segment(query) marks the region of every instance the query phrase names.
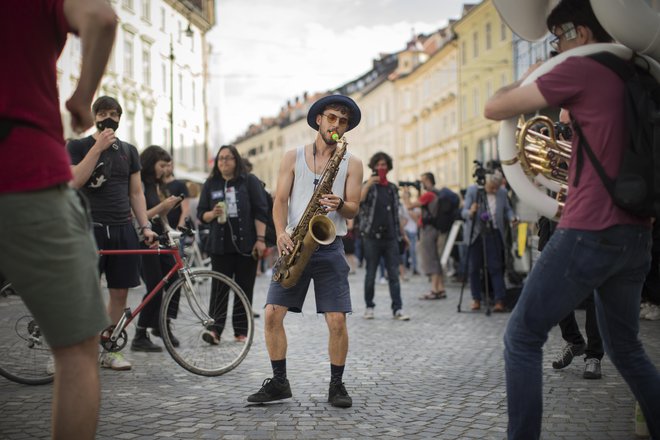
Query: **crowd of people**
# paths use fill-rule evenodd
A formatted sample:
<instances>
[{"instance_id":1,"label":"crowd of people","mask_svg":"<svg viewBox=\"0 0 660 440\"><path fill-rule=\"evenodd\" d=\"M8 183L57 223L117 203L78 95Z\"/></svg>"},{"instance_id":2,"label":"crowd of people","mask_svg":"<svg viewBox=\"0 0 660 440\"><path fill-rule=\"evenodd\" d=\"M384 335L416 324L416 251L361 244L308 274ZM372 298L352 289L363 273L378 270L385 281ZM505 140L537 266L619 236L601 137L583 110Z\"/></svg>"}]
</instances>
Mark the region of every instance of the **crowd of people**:
<instances>
[{"instance_id":1,"label":"crowd of people","mask_svg":"<svg viewBox=\"0 0 660 440\"><path fill-rule=\"evenodd\" d=\"M144 283L149 291L174 264L172 255L97 255L97 249L136 249L157 246L157 237L169 227L183 227L189 218L209 231L201 250L210 257L211 268L234 279L251 301L260 262L271 254L276 272L284 265L293 265L301 242L297 234L309 219L310 206L328 218L337 234L309 254L295 283L287 287L280 279L270 281L264 307L264 333L272 374L247 401L259 404L293 397L287 371L288 344L284 322L288 312L300 313L313 280L317 312L324 315L329 332L328 353L330 368L328 403L346 409L354 404L343 381L348 354L347 315L354 311L348 277L364 264L364 319L375 320L377 272L381 266L389 288L391 316L397 322L414 318L404 312L402 282L417 274L428 276L429 290L420 301L445 300L449 281L441 260L453 225L462 220L462 238L453 253L459 279L470 284L473 312L479 311L492 294L493 312L507 312L504 260L511 247L507 230L518 223L503 174L497 169L458 194L425 171L413 185L392 183L387 176L395 167L391 155L378 151L367 162L371 175L364 179L362 161L349 151L337 158L343 135L361 123L361 109L349 96L329 95L311 105L306 122L317 133L310 143L284 153L274 194L269 194L234 145L220 146L207 181L195 198L175 176L171 155L159 145L146 146L142 151L117 137L123 109L116 97L102 96L92 102L114 40L116 16L105 0L46 0L7 10L11 20L21 24L24 37L8 48L18 81L2 85L0 143L8 152L0 170L7 177L0 185L0 239L8 251L0 254L0 269L17 289L42 328L54 356L53 438L94 438L99 408L98 333L119 320L127 306L128 289ZM542 347L551 328L559 323L566 343L551 366L562 369L585 353L585 379L600 379L600 364L605 352L627 382L646 416L652 435L660 436L660 377L637 338L642 294L657 302L657 249L652 250L651 222L620 210L599 187L595 173L584 170L580 187L570 180L570 196L557 228L549 236L508 321L504 353L509 417L508 438L539 438L542 413ZM503 119L551 105L564 108L581 123L588 138L599 139L596 155L610 158L607 167L617 163L607 151L621 149L623 115L618 106L602 107L603 98L615 103L621 94L621 82L610 71L582 57L574 57L528 85L512 84L491 96L484 112L491 119ZM596 19L587 0L562 0L547 19L558 51L612 40ZM58 104L55 62L70 29L78 33L85 47L79 84L66 105L77 133L96 127L90 136L64 142ZM202 340L215 347L225 338L246 341L248 311L238 302L228 311L228 292L214 289L208 308L215 322L204 331ZM168 333L173 345L180 344L170 324L177 316L176 303L168 312L167 328L159 327L160 296L155 297L140 313L130 350L148 352L163 351L151 338ZM119 352L101 353L100 367L116 370L132 369L131 362ZM587 343L580 333L573 312L583 301L587 310ZM107 284L109 302L104 308L100 286L101 275ZM232 313L233 335L223 335L227 314ZM602 137L603 125L619 127L611 137ZM552 281L564 279L561 290ZM656 270L648 272L653 256Z\"/></svg>"}]
</instances>

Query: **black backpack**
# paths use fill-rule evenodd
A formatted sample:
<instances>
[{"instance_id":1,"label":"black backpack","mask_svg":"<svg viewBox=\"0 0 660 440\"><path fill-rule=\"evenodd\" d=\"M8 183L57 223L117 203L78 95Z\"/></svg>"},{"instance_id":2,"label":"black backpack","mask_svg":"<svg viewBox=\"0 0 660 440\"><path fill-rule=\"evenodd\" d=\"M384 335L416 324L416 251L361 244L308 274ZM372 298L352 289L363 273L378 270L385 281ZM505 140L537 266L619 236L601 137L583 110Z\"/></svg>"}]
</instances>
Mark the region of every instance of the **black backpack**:
<instances>
[{"instance_id":1,"label":"black backpack","mask_svg":"<svg viewBox=\"0 0 660 440\"><path fill-rule=\"evenodd\" d=\"M576 175L573 185L578 186L582 161L582 149L586 152L589 159L616 205L632 214L642 217L657 217L660 213L660 83L650 74L650 68L641 67L632 60L624 60L609 52L600 52L589 56L593 59L611 69L623 80L625 89L625 108L626 122L630 135L629 145L625 150L618 175L611 179L605 172L583 134L577 121L573 120L573 126L580 138L576 158Z\"/></svg>"},{"instance_id":2,"label":"black backpack","mask_svg":"<svg viewBox=\"0 0 660 440\"><path fill-rule=\"evenodd\" d=\"M449 191L433 190L436 196L426 207L428 213L424 222L424 224L430 225L444 233L449 231L454 221L457 217L457 214L459 202L458 196L453 193L449 194Z\"/></svg>"}]
</instances>

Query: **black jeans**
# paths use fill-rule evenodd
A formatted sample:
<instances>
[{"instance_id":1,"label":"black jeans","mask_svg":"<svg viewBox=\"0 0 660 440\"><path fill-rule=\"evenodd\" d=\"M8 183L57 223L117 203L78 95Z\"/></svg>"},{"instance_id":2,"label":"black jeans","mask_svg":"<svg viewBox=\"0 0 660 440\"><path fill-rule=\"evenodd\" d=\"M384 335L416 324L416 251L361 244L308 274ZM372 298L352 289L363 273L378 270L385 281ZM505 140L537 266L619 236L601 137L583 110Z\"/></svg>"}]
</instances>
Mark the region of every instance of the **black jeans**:
<instances>
[{"instance_id":1,"label":"black jeans","mask_svg":"<svg viewBox=\"0 0 660 440\"><path fill-rule=\"evenodd\" d=\"M587 346L585 352L586 358L595 358L602 360L604 353L602 341L599 331L597 321L593 293L583 301L584 306L585 304L586 318L585 326L587 337ZM584 340L575 317L575 313L573 310L565 317L559 323L563 339L568 342L574 344L585 344Z\"/></svg>"},{"instance_id":2,"label":"black jeans","mask_svg":"<svg viewBox=\"0 0 660 440\"><path fill-rule=\"evenodd\" d=\"M146 286L147 291L143 298L144 299L172 268L175 264L174 255L142 255L141 274L143 280ZM176 273L145 306L140 312L138 319L137 326L145 328L159 328L159 316L163 294L178 277ZM167 314L169 318L176 318L178 307L179 294L177 292L176 296L170 304ZM146 248L145 244L140 247Z\"/></svg>"},{"instance_id":3,"label":"black jeans","mask_svg":"<svg viewBox=\"0 0 660 440\"><path fill-rule=\"evenodd\" d=\"M363 237L364 251L364 255L366 262L366 273L365 277L364 290L366 306L371 308L375 307L374 299L375 293L375 279L379 263L383 256L388 276L392 312L402 309L401 289L400 286L398 267L400 260L398 242L396 238L386 239L379 239Z\"/></svg>"},{"instance_id":4,"label":"black jeans","mask_svg":"<svg viewBox=\"0 0 660 440\"><path fill-rule=\"evenodd\" d=\"M211 265L213 270L233 278L246 295L252 305L253 291L256 275L257 261L251 256L244 256L237 254L227 254L221 255L211 254ZM209 307L209 314L214 318L215 322L212 328L220 335L224 329L227 313L229 294L225 285L221 291L215 284L212 288L211 301ZM234 301L232 316L232 320L235 336L243 335L247 335L247 325L248 317L247 313L252 313L252 310L245 310L241 301Z\"/></svg>"}]
</instances>

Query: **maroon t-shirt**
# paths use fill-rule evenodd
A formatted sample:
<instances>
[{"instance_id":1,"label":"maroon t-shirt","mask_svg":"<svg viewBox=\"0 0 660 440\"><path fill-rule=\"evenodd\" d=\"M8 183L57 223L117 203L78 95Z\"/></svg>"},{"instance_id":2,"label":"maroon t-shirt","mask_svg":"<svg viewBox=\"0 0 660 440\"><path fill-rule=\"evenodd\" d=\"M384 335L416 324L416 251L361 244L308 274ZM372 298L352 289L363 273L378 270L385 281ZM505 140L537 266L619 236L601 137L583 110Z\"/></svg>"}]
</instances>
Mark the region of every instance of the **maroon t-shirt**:
<instances>
[{"instance_id":1,"label":"maroon t-shirt","mask_svg":"<svg viewBox=\"0 0 660 440\"><path fill-rule=\"evenodd\" d=\"M628 141L624 110L624 87L622 82L614 72L596 61L586 57L570 57L546 74L537 79L536 83L541 93L550 105L567 109L579 124L592 149L609 177L616 176ZM615 225L624 224L650 224L649 219L640 219L615 206L610 196L588 158L583 151L583 163L578 187L574 186L578 137L574 130L571 158L569 169L569 184L568 197L558 227L587 230L602 230Z\"/></svg>"},{"instance_id":2,"label":"maroon t-shirt","mask_svg":"<svg viewBox=\"0 0 660 440\"><path fill-rule=\"evenodd\" d=\"M42 189L71 180L70 161L66 152L59 106L56 71L56 62L64 46L69 28L63 10L63 0L4 0L0 17L0 40L3 44L0 55L0 120L16 121L8 137L0 141L0 193L19 192Z\"/></svg>"}]
</instances>

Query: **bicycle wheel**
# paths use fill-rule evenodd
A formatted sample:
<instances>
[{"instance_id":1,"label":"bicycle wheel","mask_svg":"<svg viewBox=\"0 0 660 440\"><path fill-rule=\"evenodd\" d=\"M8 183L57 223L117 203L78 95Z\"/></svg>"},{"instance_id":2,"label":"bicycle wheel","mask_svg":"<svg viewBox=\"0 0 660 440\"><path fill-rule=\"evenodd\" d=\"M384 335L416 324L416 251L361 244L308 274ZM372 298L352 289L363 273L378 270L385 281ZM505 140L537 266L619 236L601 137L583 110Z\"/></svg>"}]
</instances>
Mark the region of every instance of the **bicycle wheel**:
<instances>
[{"instance_id":1,"label":"bicycle wheel","mask_svg":"<svg viewBox=\"0 0 660 440\"><path fill-rule=\"evenodd\" d=\"M51 351L42 334L38 325L16 291L8 283L4 283L0 288L0 374L8 379L22 384L33 385L47 384L53 381L53 373Z\"/></svg>"},{"instance_id":2,"label":"bicycle wheel","mask_svg":"<svg viewBox=\"0 0 660 440\"><path fill-rule=\"evenodd\" d=\"M160 331L165 347L176 362L190 372L205 376L218 376L228 372L238 366L247 355L253 339L254 325L251 305L241 288L229 277L214 271L194 269L188 272L188 278L182 276L166 292L161 305L160 322L160 329L172 328L172 333L178 340L179 344L175 347L172 342L169 331ZM218 344L208 342L208 333L214 324L224 324L224 339L221 334ZM234 334L237 330L245 338L236 338ZM221 308L225 313L220 312Z\"/></svg>"}]
</instances>

